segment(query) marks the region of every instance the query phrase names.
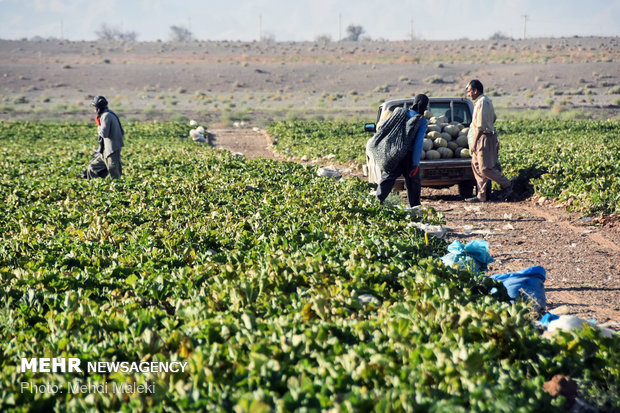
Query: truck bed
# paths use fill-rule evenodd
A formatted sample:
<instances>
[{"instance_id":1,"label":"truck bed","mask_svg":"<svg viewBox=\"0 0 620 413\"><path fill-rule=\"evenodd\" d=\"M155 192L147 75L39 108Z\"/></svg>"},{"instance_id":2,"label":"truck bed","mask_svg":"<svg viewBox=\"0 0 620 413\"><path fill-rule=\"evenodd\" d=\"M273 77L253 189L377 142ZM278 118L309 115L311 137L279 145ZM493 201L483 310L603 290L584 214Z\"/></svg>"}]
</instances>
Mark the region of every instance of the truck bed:
<instances>
[{"instance_id":1,"label":"truck bed","mask_svg":"<svg viewBox=\"0 0 620 413\"><path fill-rule=\"evenodd\" d=\"M475 179L471 167L471 158L459 158L457 159L423 160L420 163L420 170L423 186L432 187L449 186L466 181L472 181Z\"/></svg>"},{"instance_id":2,"label":"truck bed","mask_svg":"<svg viewBox=\"0 0 620 413\"><path fill-rule=\"evenodd\" d=\"M422 160L420 164L421 181L423 187L443 188L455 185L459 185L459 194L464 198L471 196L475 182L470 158L458 158L456 159ZM371 155L367 153L367 169L368 181L377 185L381 177L381 172ZM394 190L398 191L404 189L404 178L402 177L397 179L394 186Z\"/></svg>"}]
</instances>

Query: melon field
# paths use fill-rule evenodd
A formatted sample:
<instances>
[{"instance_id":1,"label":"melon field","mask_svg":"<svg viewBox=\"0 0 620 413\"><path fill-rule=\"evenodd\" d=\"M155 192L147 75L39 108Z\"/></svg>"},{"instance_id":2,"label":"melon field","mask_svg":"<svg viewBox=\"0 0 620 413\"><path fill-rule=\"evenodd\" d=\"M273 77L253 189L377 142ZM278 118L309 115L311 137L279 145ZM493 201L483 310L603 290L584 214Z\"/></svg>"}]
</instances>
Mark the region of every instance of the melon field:
<instances>
[{"instance_id":1,"label":"melon field","mask_svg":"<svg viewBox=\"0 0 620 413\"><path fill-rule=\"evenodd\" d=\"M500 142L500 159L505 176L517 178L520 190L527 196L533 191L543 196L556 199L571 209L587 215L609 215L620 214L620 121L511 120L497 123ZM273 123L269 128L270 133L277 138L277 150L287 156L319 158L332 154L336 160L342 163L352 162L360 164L365 162L364 146L370 135L362 130L363 120L353 122L333 121L282 121Z\"/></svg>"},{"instance_id":2,"label":"melon field","mask_svg":"<svg viewBox=\"0 0 620 413\"><path fill-rule=\"evenodd\" d=\"M417 217L397 207L380 207L369 194L368 184L356 178L337 180L318 176L316 166L262 159L250 160L187 139L189 127L181 123L126 123L123 179L83 181L81 175L97 142L93 123L59 123L1 122L0 127L0 339L0 411L229 411L242 412L333 411L356 412L377 411L526 412L565 411L565 397L553 398L542 386L558 373L577 381L580 402L598 411L620 411L620 335L605 338L593 327L543 338L527 301L510 302L501 283L442 265L448 242L427 236L411 224L416 221L439 222L432 208ZM506 122L499 124L505 171L531 182L533 189L588 214L614 214L620 211L620 122ZM367 135L359 133L360 123L279 122L269 127L281 154L318 157L333 153L339 161L360 160ZM21 359L73 357L83 362L187 362L184 372L168 373L119 372L101 373L23 372ZM112 392L112 384L145 385L147 392ZM109 391L76 392L76 384L107 387Z\"/></svg>"}]
</instances>

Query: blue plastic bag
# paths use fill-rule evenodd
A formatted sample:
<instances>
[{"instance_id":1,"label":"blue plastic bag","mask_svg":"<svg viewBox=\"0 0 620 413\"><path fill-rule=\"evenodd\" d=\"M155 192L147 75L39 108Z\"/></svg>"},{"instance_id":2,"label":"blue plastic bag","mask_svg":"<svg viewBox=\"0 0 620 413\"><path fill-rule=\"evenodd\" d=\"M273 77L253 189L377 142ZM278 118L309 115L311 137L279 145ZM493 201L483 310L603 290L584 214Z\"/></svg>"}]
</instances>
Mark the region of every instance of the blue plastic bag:
<instances>
[{"instance_id":1,"label":"blue plastic bag","mask_svg":"<svg viewBox=\"0 0 620 413\"><path fill-rule=\"evenodd\" d=\"M552 321L559 319L559 316L551 313L545 313L542 317L536 324L541 326L547 329Z\"/></svg>"},{"instance_id":2,"label":"blue plastic bag","mask_svg":"<svg viewBox=\"0 0 620 413\"><path fill-rule=\"evenodd\" d=\"M512 298L516 298L522 295L532 300L537 311L544 311L546 307L546 299L544 287L544 283L546 279L546 272L543 266L533 266L518 272L494 275L490 278L503 282L508 294Z\"/></svg>"},{"instance_id":3,"label":"blue plastic bag","mask_svg":"<svg viewBox=\"0 0 620 413\"><path fill-rule=\"evenodd\" d=\"M489 252L488 248L489 244L487 241L479 240L472 240L464 246L460 241L456 240L447 247L449 253L442 257L444 264L451 267L455 264L465 269L472 270L475 274L482 272L487 271L487 265L494 261Z\"/></svg>"}]
</instances>

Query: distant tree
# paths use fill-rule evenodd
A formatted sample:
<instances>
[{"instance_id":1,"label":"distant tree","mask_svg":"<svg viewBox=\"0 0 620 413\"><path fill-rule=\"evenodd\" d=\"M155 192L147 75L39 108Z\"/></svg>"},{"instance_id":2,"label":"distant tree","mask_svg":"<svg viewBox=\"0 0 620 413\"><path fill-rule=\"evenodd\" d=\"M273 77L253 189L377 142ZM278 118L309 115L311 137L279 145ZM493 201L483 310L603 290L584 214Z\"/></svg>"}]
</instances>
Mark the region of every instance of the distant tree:
<instances>
[{"instance_id":1,"label":"distant tree","mask_svg":"<svg viewBox=\"0 0 620 413\"><path fill-rule=\"evenodd\" d=\"M138 36L136 32L123 32L117 28L111 27L104 23L99 30L95 32L99 40L111 41L115 40L126 41L136 41Z\"/></svg>"},{"instance_id":2,"label":"distant tree","mask_svg":"<svg viewBox=\"0 0 620 413\"><path fill-rule=\"evenodd\" d=\"M274 43L276 42L276 38L274 34L269 32L263 32L261 36L260 41L266 43Z\"/></svg>"},{"instance_id":3,"label":"distant tree","mask_svg":"<svg viewBox=\"0 0 620 413\"><path fill-rule=\"evenodd\" d=\"M493 41L508 40L510 39L510 37L500 31L498 31L489 37L489 40Z\"/></svg>"},{"instance_id":4,"label":"distant tree","mask_svg":"<svg viewBox=\"0 0 620 413\"><path fill-rule=\"evenodd\" d=\"M188 29L182 26L174 26L174 25L170 27L171 31L170 40L177 42L188 42L192 40L193 36L192 32Z\"/></svg>"},{"instance_id":5,"label":"distant tree","mask_svg":"<svg viewBox=\"0 0 620 413\"><path fill-rule=\"evenodd\" d=\"M344 40L355 41L359 41L360 37L365 31L362 26L356 25L349 25L346 29L347 36L346 36Z\"/></svg>"},{"instance_id":6,"label":"distant tree","mask_svg":"<svg viewBox=\"0 0 620 413\"><path fill-rule=\"evenodd\" d=\"M99 40L104 40L108 41L112 40L116 40L116 35L117 31L118 30L111 27L109 27L106 23L102 24L99 30L95 32Z\"/></svg>"},{"instance_id":7,"label":"distant tree","mask_svg":"<svg viewBox=\"0 0 620 413\"><path fill-rule=\"evenodd\" d=\"M130 41L128 42L136 41L138 36L136 32L120 32L118 35L118 39L122 41Z\"/></svg>"},{"instance_id":8,"label":"distant tree","mask_svg":"<svg viewBox=\"0 0 620 413\"><path fill-rule=\"evenodd\" d=\"M322 45L325 45L331 42L332 40L331 36L327 34L324 34L320 35L315 38L315 42Z\"/></svg>"}]
</instances>

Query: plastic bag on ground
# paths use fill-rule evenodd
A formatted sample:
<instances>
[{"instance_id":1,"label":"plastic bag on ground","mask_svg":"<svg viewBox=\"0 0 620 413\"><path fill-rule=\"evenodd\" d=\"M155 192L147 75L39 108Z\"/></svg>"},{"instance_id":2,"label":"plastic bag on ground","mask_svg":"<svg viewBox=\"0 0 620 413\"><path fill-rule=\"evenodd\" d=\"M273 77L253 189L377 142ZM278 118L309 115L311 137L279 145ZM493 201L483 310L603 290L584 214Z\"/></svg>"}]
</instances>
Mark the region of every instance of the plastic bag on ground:
<instances>
[{"instance_id":1,"label":"plastic bag on ground","mask_svg":"<svg viewBox=\"0 0 620 413\"><path fill-rule=\"evenodd\" d=\"M538 324L546 329L548 328L550 323L555 320L559 319L559 316L551 313L547 313L543 315L543 317L539 320Z\"/></svg>"},{"instance_id":2,"label":"plastic bag on ground","mask_svg":"<svg viewBox=\"0 0 620 413\"><path fill-rule=\"evenodd\" d=\"M544 285L546 278L546 272L543 266L534 266L517 272L493 275L491 278L503 282L508 294L512 298L517 298L521 295L532 300L535 307L536 311L544 311L546 307L546 299Z\"/></svg>"},{"instance_id":3,"label":"plastic bag on ground","mask_svg":"<svg viewBox=\"0 0 620 413\"><path fill-rule=\"evenodd\" d=\"M476 273L485 272L488 268L488 264L494 261L493 257L490 255L488 247L489 245L487 241L479 240L472 240L464 246L460 241L456 240L448 246L448 254L442 257L442 260L446 266L452 266L456 265L462 268L474 271Z\"/></svg>"},{"instance_id":4,"label":"plastic bag on ground","mask_svg":"<svg viewBox=\"0 0 620 413\"><path fill-rule=\"evenodd\" d=\"M562 315L549 322L548 327L548 331L553 332L557 330L569 331L573 330L577 330L581 329L585 325L591 325L596 328L600 330L601 336L606 337L611 337L615 333L613 330L596 325L596 324L574 316L566 315Z\"/></svg>"},{"instance_id":5,"label":"plastic bag on ground","mask_svg":"<svg viewBox=\"0 0 620 413\"><path fill-rule=\"evenodd\" d=\"M336 168L324 167L322 167L317 170L317 174L318 176L329 177L337 179L341 178L340 174Z\"/></svg>"}]
</instances>

